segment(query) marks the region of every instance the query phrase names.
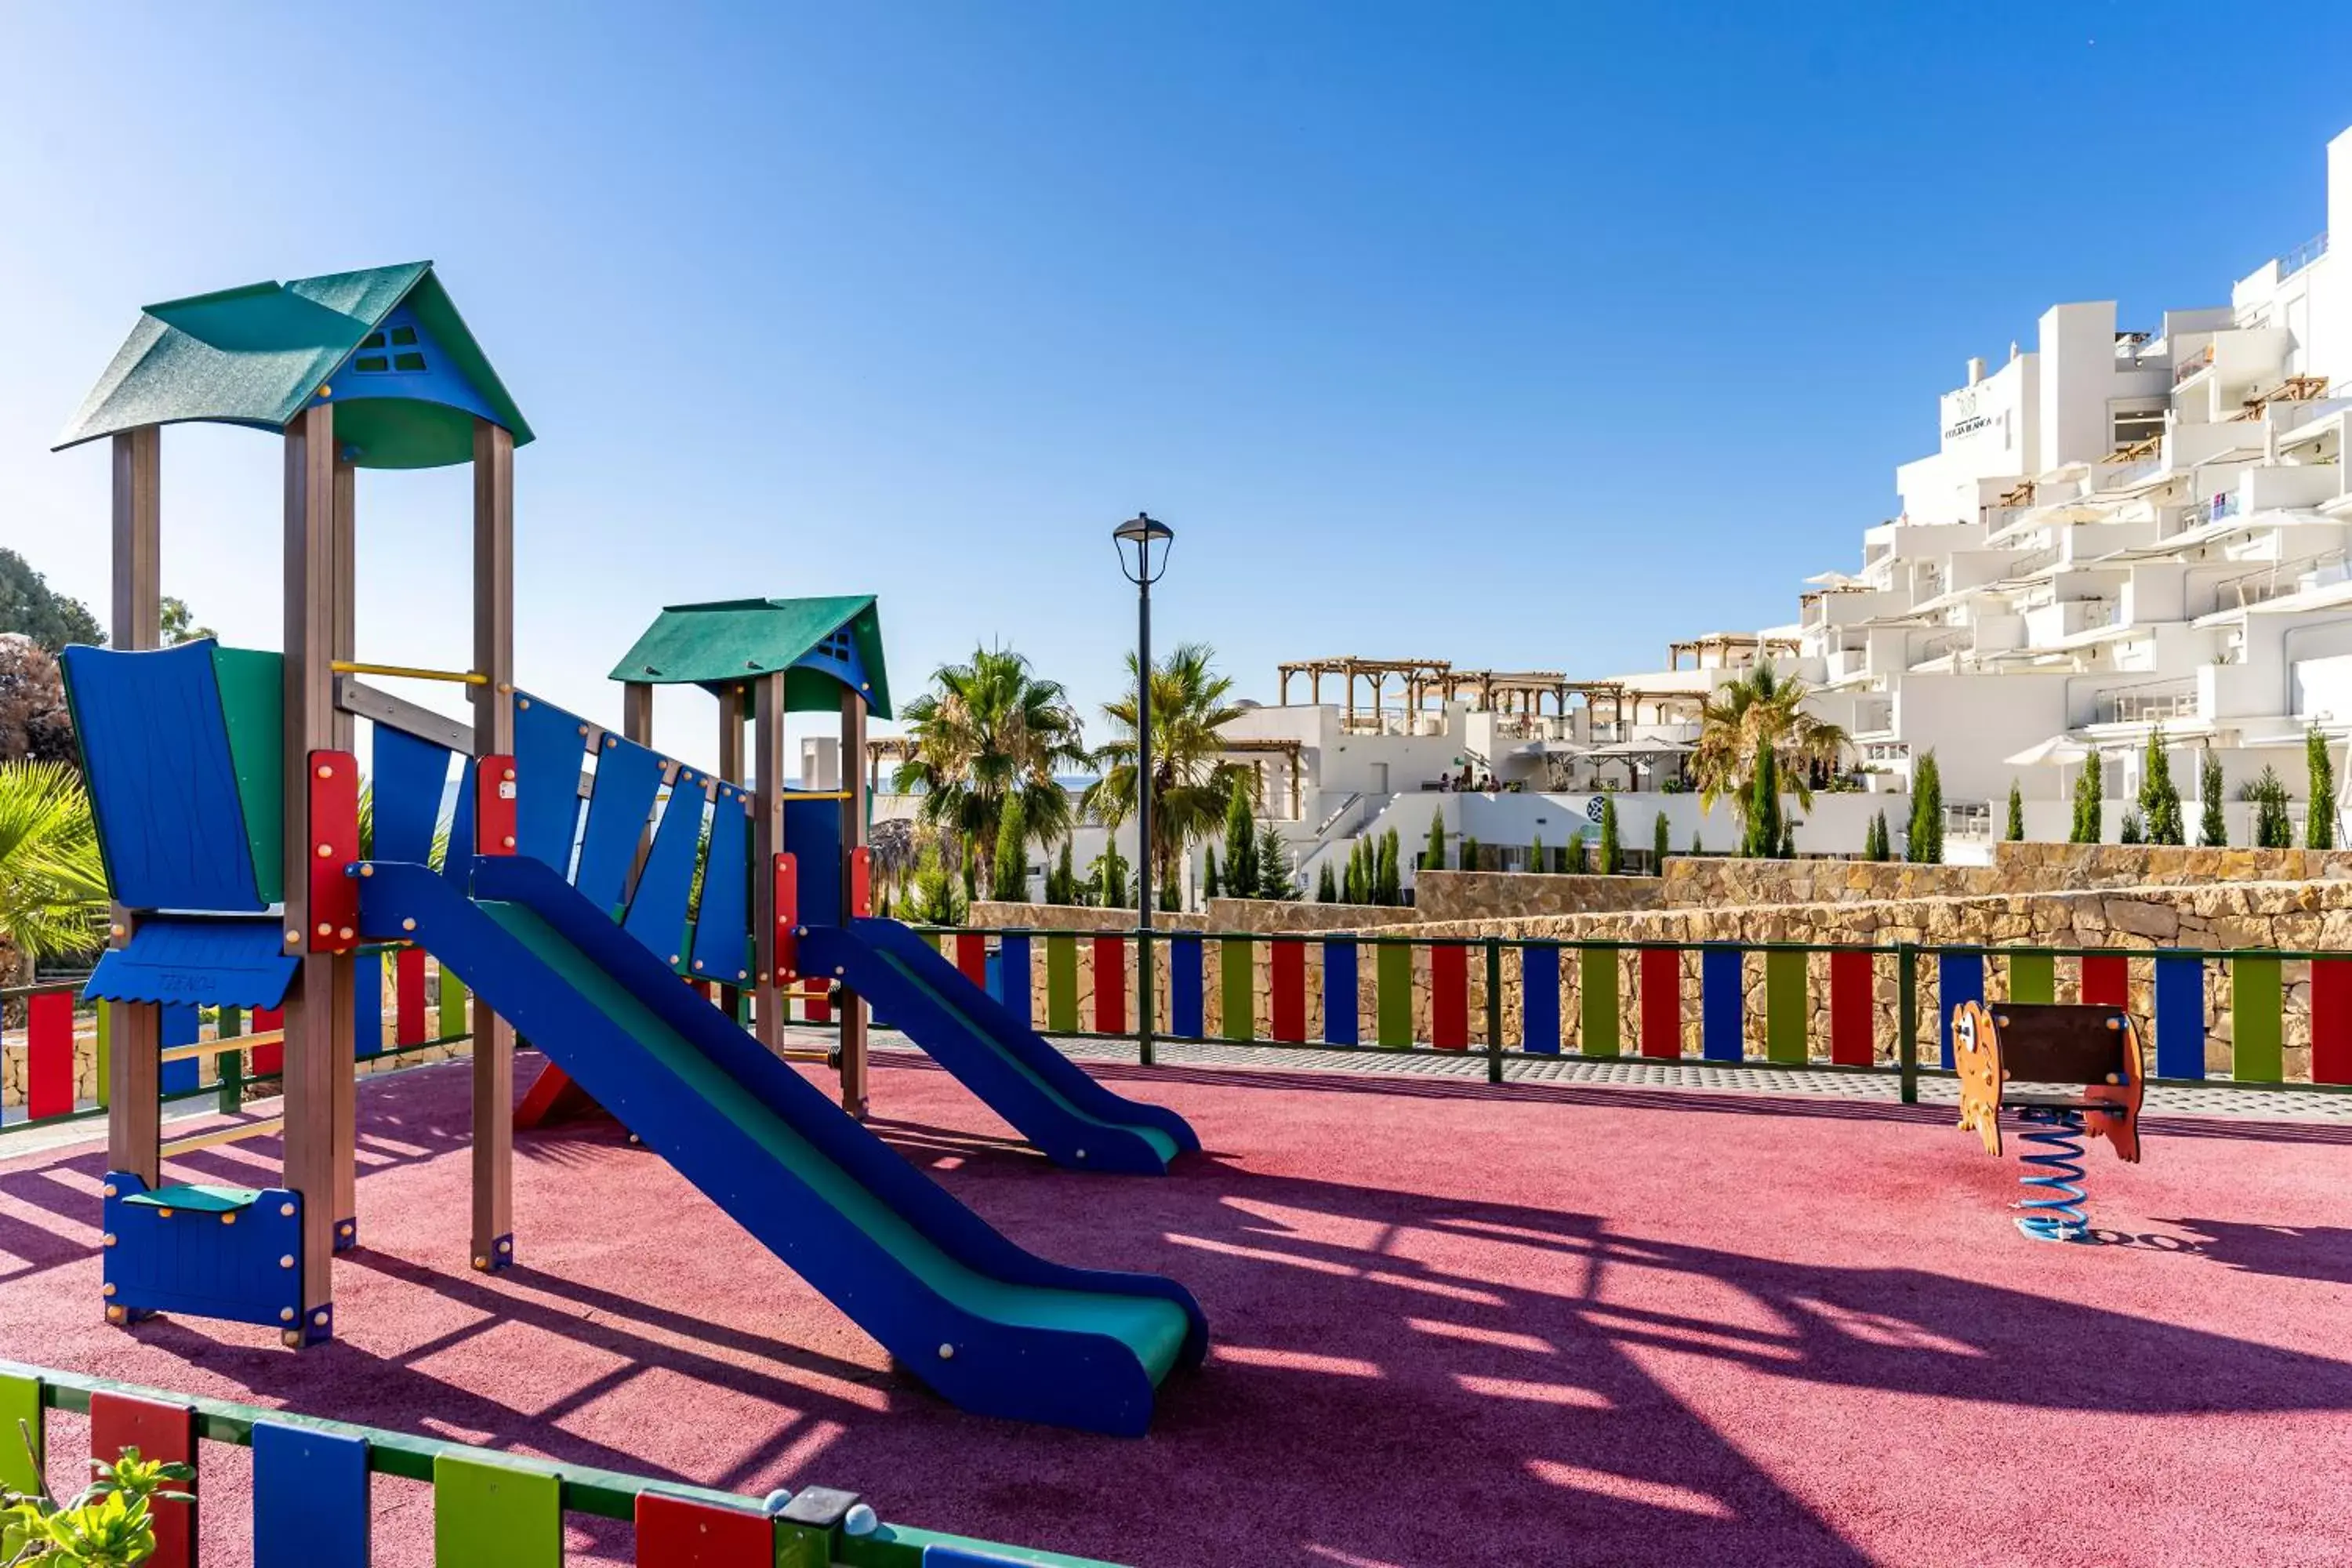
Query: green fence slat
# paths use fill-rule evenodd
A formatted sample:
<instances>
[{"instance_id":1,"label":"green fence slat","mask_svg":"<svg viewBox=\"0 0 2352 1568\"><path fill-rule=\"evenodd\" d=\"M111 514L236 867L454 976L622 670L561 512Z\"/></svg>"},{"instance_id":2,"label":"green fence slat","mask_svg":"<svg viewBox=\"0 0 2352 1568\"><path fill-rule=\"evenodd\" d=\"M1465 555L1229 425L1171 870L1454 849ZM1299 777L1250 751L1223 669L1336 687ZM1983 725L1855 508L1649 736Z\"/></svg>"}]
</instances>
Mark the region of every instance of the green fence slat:
<instances>
[{"instance_id":1,"label":"green fence slat","mask_svg":"<svg viewBox=\"0 0 2352 1568\"><path fill-rule=\"evenodd\" d=\"M2044 952L2020 952L2009 957L2010 1000L2022 1004L2051 1004L2056 1001L2055 965L2053 955Z\"/></svg>"},{"instance_id":2,"label":"green fence slat","mask_svg":"<svg viewBox=\"0 0 2352 1568\"><path fill-rule=\"evenodd\" d=\"M1046 979L1046 1018L1048 1030L1065 1035L1077 1032L1076 974L1076 942L1075 935L1061 933L1045 937Z\"/></svg>"},{"instance_id":3,"label":"green fence slat","mask_svg":"<svg viewBox=\"0 0 2352 1568\"><path fill-rule=\"evenodd\" d=\"M1588 1057L1616 1058L1621 1054L1620 1024L1620 950L1613 947L1583 948L1580 953L1579 1044L1580 1054Z\"/></svg>"},{"instance_id":4,"label":"green fence slat","mask_svg":"<svg viewBox=\"0 0 2352 1568\"><path fill-rule=\"evenodd\" d=\"M40 1463L44 1440L41 1383L37 1378L0 1373L0 1489L34 1496L45 1491ZM18 1423L30 1430L34 1451L27 1455Z\"/></svg>"},{"instance_id":5,"label":"green fence slat","mask_svg":"<svg viewBox=\"0 0 2352 1568\"><path fill-rule=\"evenodd\" d=\"M1376 948L1377 1014L1377 1041L1382 1047L1402 1047L1412 1045L1412 948L1402 944L1384 944Z\"/></svg>"},{"instance_id":6,"label":"green fence slat","mask_svg":"<svg viewBox=\"0 0 2352 1568\"><path fill-rule=\"evenodd\" d=\"M446 964L439 966L436 1034L444 1037L467 1032L468 1027L466 1014L467 992L463 983Z\"/></svg>"},{"instance_id":7,"label":"green fence slat","mask_svg":"<svg viewBox=\"0 0 2352 1568\"><path fill-rule=\"evenodd\" d=\"M1223 938L1219 943L1220 963L1220 1037L1238 1041L1255 1039L1254 942L1247 937Z\"/></svg>"},{"instance_id":8,"label":"green fence slat","mask_svg":"<svg viewBox=\"0 0 2352 1568\"><path fill-rule=\"evenodd\" d=\"M1770 950L1765 955L1765 1012L1767 1058L1776 1063L1802 1065L1809 1058L1808 1030L1809 1019L1807 954L1801 951Z\"/></svg>"},{"instance_id":9,"label":"green fence slat","mask_svg":"<svg viewBox=\"0 0 2352 1568\"><path fill-rule=\"evenodd\" d=\"M556 1475L526 1470L506 1464L443 1452L434 1459L434 1542L436 1568L562 1568L563 1539L560 1479Z\"/></svg>"},{"instance_id":10,"label":"green fence slat","mask_svg":"<svg viewBox=\"0 0 2352 1568\"><path fill-rule=\"evenodd\" d=\"M2281 960L2274 957L2239 956L2231 958L2233 1058L2232 1077L2241 1081L2276 1083L2282 1081L2284 1004Z\"/></svg>"}]
</instances>

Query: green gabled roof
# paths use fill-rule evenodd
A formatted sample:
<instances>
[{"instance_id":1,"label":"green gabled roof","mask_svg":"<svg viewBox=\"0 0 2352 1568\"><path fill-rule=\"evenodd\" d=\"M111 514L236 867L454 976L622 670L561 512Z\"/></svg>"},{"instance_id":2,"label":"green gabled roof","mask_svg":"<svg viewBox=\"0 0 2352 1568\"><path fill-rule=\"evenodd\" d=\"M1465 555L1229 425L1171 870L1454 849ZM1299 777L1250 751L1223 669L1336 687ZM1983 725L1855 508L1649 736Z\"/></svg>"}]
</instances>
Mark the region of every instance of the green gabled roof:
<instances>
[{"instance_id":1,"label":"green gabled roof","mask_svg":"<svg viewBox=\"0 0 2352 1568\"><path fill-rule=\"evenodd\" d=\"M426 261L280 282L265 282L147 306L133 331L56 444L61 448L149 425L194 421L223 422L279 431L314 397L333 402L334 380L363 341L404 302L437 344L449 370L472 386L484 415L510 431L518 447L533 438L530 427ZM351 395L338 405L336 440L361 468L429 468L470 460L473 415L463 408L415 397Z\"/></svg>"},{"instance_id":2,"label":"green gabled roof","mask_svg":"<svg viewBox=\"0 0 2352 1568\"><path fill-rule=\"evenodd\" d=\"M868 595L789 599L755 598L667 606L610 673L614 680L652 684L698 684L715 692L761 674L787 669L786 705L796 711L835 707L841 684L858 685L873 717L889 719L891 712L876 597ZM802 662L837 633L846 631L856 661L839 670Z\"/></svg>"}]
</instances>

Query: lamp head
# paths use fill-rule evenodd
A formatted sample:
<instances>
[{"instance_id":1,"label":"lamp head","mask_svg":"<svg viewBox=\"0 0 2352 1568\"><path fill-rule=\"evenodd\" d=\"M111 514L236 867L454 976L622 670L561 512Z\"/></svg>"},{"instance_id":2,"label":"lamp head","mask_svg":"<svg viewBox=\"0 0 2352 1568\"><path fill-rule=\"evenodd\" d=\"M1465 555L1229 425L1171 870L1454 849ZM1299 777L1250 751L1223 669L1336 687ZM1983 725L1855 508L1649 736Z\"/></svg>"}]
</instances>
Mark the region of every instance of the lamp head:
<instances>
[{"instance_id":1,"label":"lamp head","mask_svg":"<svg viewBox=\"0 0 2352 1568\"><path fill-rule=\"evenodd\" d=\"M1118 525L1113 533L1115 546L1118 551L1122 570L1129 581L1144 585L1156 582L1164 572L1173 536L1171 528L1140 511L1134 518Z\"/></svg>"}]
</instances>

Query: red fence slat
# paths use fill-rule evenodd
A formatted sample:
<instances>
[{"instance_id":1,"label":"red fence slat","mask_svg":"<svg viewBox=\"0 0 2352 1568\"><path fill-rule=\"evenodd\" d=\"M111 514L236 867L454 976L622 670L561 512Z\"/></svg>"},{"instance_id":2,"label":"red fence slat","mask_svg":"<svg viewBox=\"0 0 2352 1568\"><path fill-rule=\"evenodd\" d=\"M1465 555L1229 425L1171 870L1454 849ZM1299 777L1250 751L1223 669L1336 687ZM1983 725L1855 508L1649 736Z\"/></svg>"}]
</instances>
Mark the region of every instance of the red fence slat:
<instances>
[{"instance_id":1,"label":"red fence slat","mask_svg":"<svg viewBox=\"0 0 2352 1568\"><path fill-rule=\"evenodd\" d=\"M403 1046L420 1044L428 1037L426 1031L425 952L414 946L398 950L394 963L395 1009L395 1044Z\"/></svg>"},{"instance_id":2,"label":"red fence slat","mask_svg":"<svg viewBox=\"0 0 2352 1568\"><path fill-rule=\"evenodd\" d=\"M2311 1076L2315 1083L2352 1084L2352 959L2313 960L2312 963Z\"/></svg>"},{"instance_id":3,"label":"red fence slat","mask_svg":"<svg viewBox=\"0 0 2352 1568\"><path fill-rule=\"evenodd\" d=\"M1274 1040L1294 1043L1304 1042L1307 1037L1305 942L1277 939L1269 942L1271 1000L1270 1034Z\"/></svg>"},{"instance_id":4,"label":"red fence slat","mask_svg":"<svg viewBox=\"0 0 2352 1568\"><path fill-rule=\"evenodd\" d=\"M833 1016L829 987L821 982L814 982L803 994L803 1023L823 1024L831 1022Z\"/></svg>"},{"instance_id":5,"label":"red fence slat","mask_svg":"<svg viewBox=\"0 0 2352 1568\"><path fill-rule=\"evenodd\" d=\"M1649 948L1639 951L1640 1019L1639 1054L1646 1058L1677 1058L1681 1053L1681 953L1674 949Z\"/></svg>"},{"instance_id":6,"label":"red fence slat","mask_svg":"<svg viewBox=\"0 0 2352 1568\"><path fill-rule=\"evenodd\" d=\"M33 994L27 1002L28 1070L26 1089L26 1114L33 1118L67 1114L75 1108L73 1049L73 994L68 990ZM0 1434L0 1440L13 1440L13 1434Z\"/></svg>"},{"instance_id":7,"label":"red fence slat","mask_svg":"<svg viewBox=\"0 0 2352 1568\"><path fill-rule=\"evenodd\" d=\"M113 1463L126 1447L137 1447L143 1460L196 1464L196 1430L194 1408L98 1390L91 1394L89 1424L92 1457ZM196 1560L195 1502L156 1502L152 1514L156 1547L148 1562L150 1568L194 1568ZM174 1482L171 1489L194 1494L200 1489L194 1482Z\"/></svg>"},{"instance_id":8,"label":"red fence slat","mask_svg":"<svg viewBox=\"0 0 2352 1568\"><path fill-rule=\"evenodd\" d=\"M1097 935L1092 942L1092 968L1097 1032L1114 1035L1126 1033L1126 1008L1125 938L1114 935Z\"/></svg>"},{"instance_id":9,"label":"red fence slat","mask_svg":"<svg viewBox=\"0 0 2352 1568\"><path fill-rule=\"evenodd\" d=\"M254 1047L248 1053L248 1073L253 1076L269 1076L283 1072L283 1047L282 1043ZM257 1034L282 1031L285 1016L281 1009L258 1009L252 1016L251 1031Z\"/></svg>"},{"instance_id":10,"label":"red fence slat","mask_svg":"<svg viewBox=\"0 0 2352 1568\"><path fill-rule=\"evenodd\" d=\"M1874 1060L1873 954L1863 949L1839 949L1830 954L1831 1059L1835 1065L1871 1066Z\"/></svg>"},{"instance_id":11,"label":"red fence slat","mask_svg":"<svg viewBox=\"0 0 2352 1568\"><path fill-rule=\"evenodd\" d=\"M2128 1006L2128 959L2123 954L2086 955L2080 960L2080 1000L2084 1005Z\"/></svg>"},{"instance_id":12,"label":"red fence slat","mask_svg":"<svg viewBox=\"0 0 2352 1568\"><path fill-rule=\"evenodd\" d=\"M984 989L986 985L986 938L982 934L965 933L956 937L956 963L961 973L973 985Z\"/></svg>"},{"instance_id":13,"label":"red fence slat","mask_svg":"<svg viewBox=\"0 0 2352 1568\"><path fill-rule=\"evenodd\" d=\"M1466 1049L1469 1043L1467 968L1468 948L1459 943L1434 943L1431 948L1431 1041L1438 1049Z\"/></svg>"}]
</instances>

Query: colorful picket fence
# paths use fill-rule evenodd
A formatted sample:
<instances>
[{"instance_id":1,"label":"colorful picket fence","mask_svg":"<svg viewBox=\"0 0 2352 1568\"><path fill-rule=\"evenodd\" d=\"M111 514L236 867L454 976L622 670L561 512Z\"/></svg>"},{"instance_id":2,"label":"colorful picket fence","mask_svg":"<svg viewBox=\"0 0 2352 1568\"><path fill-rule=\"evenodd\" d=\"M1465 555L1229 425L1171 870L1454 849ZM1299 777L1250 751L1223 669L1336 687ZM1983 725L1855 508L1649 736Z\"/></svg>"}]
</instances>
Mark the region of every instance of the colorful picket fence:
<instances>
[{"instance_id":1,"label":"colorful picket fence","mask_svg":"<svg viewBox=\"0 0 2352 1568\"><path fill-rule=\"evenodd\" d=\"M112 1460L131 1446L144 1458L194 1465L192 1501L156 1505L153 1568L194 1568L200 1516L223 1508L250 1508L254 1568L364 1568L372 1553L373 1477L430 1483L432 1556L438 1568L561 1568L566 1513L634 1522L635 1563L649 1568L981 1568L990 1564L1108 1568L1112 1565L884 1523L851 1491L806 1487L774 1516L751 1499L610 1471L530 1459L436 1439L176 1394L0 1361L0 1487L25 1493L38 1488L52 1410L86 1414L92 1457ZM208 1445L250 1448L247 1496L223 1495L225 1468L206 1464ZM20 1419L36 1437L31 1458L16 1437Z\"/></svg>"},{"instance_id":2,"label":"colorful picket fence","mask_svg":"<svg viewBox=\"0 0 2352 1568\"><path fill-rule=\"evenodd\" d=\"M1429 938L1381 934L1154 933L1150 1034L1144 1034L1135 932L962 929L925 933L968 976L1045 1034L1123 1038L1192 1040L1278 1047L1485 1053L1496 1081L1507 1058L1619 1058L1825 1071L1897 1070L1908 1094L1917 1075L1950 1069L1949 1016L1959 1001L2000 995L2021 1001L2075 1000L2134 1006L2150 1026L2158 1080L2326 1089L2352 1086L2352 953L1727 943L1688 944ZM2297 1053L2295 1072L2286 1071L2289 1040Z\"/></svg>"}]
</instances>

